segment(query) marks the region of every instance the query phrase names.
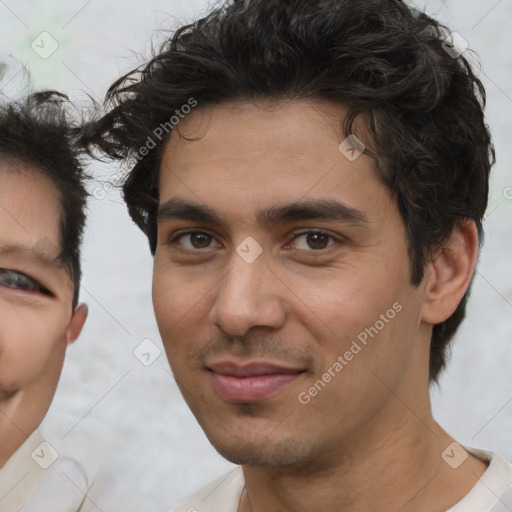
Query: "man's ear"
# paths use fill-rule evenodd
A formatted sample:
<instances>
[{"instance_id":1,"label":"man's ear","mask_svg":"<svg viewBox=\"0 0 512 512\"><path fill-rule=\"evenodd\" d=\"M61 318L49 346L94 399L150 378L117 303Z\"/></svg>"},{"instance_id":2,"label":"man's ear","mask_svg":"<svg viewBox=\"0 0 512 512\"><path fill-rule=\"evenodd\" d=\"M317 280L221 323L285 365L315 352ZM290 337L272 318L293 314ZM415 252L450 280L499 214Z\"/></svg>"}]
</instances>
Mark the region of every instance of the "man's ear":
<instances>
[{"instance_id":1,"label":"man's ear","mask_svg":"<svg viewBox=\"0 0 512 512\"><path fill-rule=\"evenodd\" d=\"M469 286L474 273L478 256L479 243L476 225L473 220L466 219L454 227L449 237L435 256L433 261L426 267L426 296L422 312L422 320L433 325L443 322L453 314Z\"/></svg>"},{"instance_id":2,"label":"man's ear","mask_svg":"<svg viewBox=\"0 0 512 512\"><path fill-rule=\"evenodd\" d=\"M76 307L72 314L72 316L68 325L67 334L67 343L70 344L74 342L77 339L81 332L88 315L88 308L86 304L81 304Z\"/></svg>"}]
</instances>

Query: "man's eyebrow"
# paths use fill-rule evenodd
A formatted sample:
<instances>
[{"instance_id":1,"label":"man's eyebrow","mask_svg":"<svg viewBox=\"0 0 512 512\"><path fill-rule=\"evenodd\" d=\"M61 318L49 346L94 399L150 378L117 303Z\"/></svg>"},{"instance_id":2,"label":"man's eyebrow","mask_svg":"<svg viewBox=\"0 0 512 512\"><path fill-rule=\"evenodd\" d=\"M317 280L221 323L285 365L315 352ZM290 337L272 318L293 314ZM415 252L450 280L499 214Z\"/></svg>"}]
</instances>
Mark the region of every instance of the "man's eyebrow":
<instances>
[{"instance_id":1,"label":"man's eyebrow","mask_svg":"<svg viewBox=\"0 0 512 512\"><path fill-rule=\"evenodd\" d=\"M224 224L224 223L214 210L204 205L175 198L166 202L159 207L157 215L157 222L176 219L183 220L188 220L213 224Z\"/></svg>"},{"instance_id":2,"label":"man's eyebrow","mask_svg":"<svg viewBox=\"0 0 512 512\"><path fill-rule=\"evenodd\" d=\"M301 221L306 220L332 220L355 224L370 224L368 217L363 212L334 199L316 199L312 200L301 201L274 207L257 213L256 218L259 223L270 225L274 225L285 222Z\"/></svg>"},{"instance_id":3,"label":"man's eyebrow","mask_svg":"<svg viewBox=\"0 0 512 512\"><path fill-rule=\"evenodd\" d=\"M290 203L283 205L274 206L256 213L256 221L263 225L271 226L286 222L309 220L332 220L359 225L370 224L369 219L363 212L333 199L316 199ZM161 205L158 211L157 220L161 221L175 219L188 220L212 224L225 225L225 223L213 209L197 203L174 198Z\"/></svg>"}]
</instances>

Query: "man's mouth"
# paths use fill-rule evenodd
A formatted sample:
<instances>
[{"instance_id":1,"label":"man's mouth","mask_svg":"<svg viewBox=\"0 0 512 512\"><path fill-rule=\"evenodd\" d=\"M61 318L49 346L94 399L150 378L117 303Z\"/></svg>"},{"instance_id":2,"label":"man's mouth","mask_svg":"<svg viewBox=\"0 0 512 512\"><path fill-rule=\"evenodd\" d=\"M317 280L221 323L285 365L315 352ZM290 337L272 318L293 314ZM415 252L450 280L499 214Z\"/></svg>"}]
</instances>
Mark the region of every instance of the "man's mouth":
<instances>
[{"instance_id":1,"label":"man's mouth","mask_svg":"<svg viewBox=\"0 0 512 512\"><path fill-rule=\"evenodd\" d=\"M221 361L216 363L209 364L207 368L210 372L213 387L216 393L225 400L233 402L250 402L261 401L274 395L299 377L305 370L301 368L291 368L277 363L260 361L255 361L247 363L238 363L234 361Z\"/></svg>"}]
</instances>

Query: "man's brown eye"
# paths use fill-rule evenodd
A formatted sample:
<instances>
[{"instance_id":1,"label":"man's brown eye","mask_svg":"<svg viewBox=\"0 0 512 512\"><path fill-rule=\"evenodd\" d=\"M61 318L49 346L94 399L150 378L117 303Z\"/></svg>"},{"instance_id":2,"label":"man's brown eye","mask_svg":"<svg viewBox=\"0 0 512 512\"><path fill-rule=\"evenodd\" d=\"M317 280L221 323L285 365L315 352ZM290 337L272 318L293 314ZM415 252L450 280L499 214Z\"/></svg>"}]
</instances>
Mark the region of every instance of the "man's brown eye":
<instances>
[{"instance_id":1,"label":"man's brown eye","mask_svg":"<svg viewBox=\"0 0 512 512\"><path fill-rule=\"evenodd\" d=\"M327 249L339 241L334 236L329 234L330 233L315 231L308 231L296 235L292 242L294 248L303 251L309 251L309 252Z\"/></svg>"},{"instance_id":2,"label":"man's brown eye","mask_svg":"<svg viewBox=\"0 0 512 512\"><path fill-rule=\"evenodd\" d=\"M327 247L329 240L329 236L322 233L311 233L307 235L307 241L309 246L313 249L323 249Z\"/></svg>"},{"instance_id":3,"label":"man's brown eye","mask_svg":"<svg viewBox=\"0 0 512 512\"><path fill-rule=\"evenodd\" d=\"M204 233L193 233L189 235L193 246L198 249L205 248L209 246L211 242L212 237L211 236Z\"/></svg>"},{"instance_id":4,"label":"man's brown eye","mask_svg":"<svg viewBox=\"0 0 512 512\"><path fill-rule=\"evenodd\" d=\"M213 236L205 232L199 231L188 231L180 234L173 239L172 244L178 244L186 249L191 250L198 250L207 248L212 246Z\"/></svg>"}]
</instances>

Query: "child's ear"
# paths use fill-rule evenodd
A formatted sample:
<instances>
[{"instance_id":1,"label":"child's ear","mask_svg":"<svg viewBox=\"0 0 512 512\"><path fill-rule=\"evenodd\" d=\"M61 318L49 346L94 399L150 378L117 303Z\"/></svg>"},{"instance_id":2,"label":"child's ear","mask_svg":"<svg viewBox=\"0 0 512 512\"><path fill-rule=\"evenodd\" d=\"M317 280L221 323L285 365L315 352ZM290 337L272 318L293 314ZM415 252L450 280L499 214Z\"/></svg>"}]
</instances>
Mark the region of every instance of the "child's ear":
<instances>
[{"instance_id":1,"label":"child's ear","mask_svg":"<svg viewBox=\"0 0 512 512\"><path fill-rule=\"evenodd\" d=\"M67 339L68 345L72 343L77 339L81 332L88 315L88 308L86 304L81 304L76 307L72 314L72 316L68 325L67 334Z\"/></svg>"},{"instance_id":2,"label":"child's ear","mask_svg":"<svg viewBox=\"0 0 512 512\"><path fill-rule=\"evenodd\" d=\"M453 314L469 286L475 270L478 254L479 244L477 228L473 220L467 219L454 227L449 237L435 256L434 261L427 266L425 279L427 279L426 296L422 312L422 320L433 325L443 322Z\"/></svg>"}]
</instances>

